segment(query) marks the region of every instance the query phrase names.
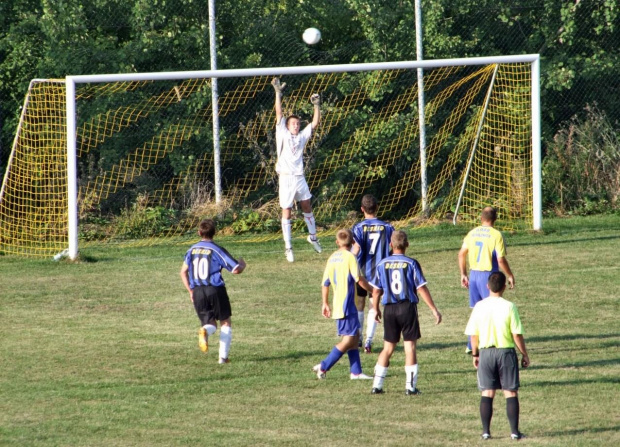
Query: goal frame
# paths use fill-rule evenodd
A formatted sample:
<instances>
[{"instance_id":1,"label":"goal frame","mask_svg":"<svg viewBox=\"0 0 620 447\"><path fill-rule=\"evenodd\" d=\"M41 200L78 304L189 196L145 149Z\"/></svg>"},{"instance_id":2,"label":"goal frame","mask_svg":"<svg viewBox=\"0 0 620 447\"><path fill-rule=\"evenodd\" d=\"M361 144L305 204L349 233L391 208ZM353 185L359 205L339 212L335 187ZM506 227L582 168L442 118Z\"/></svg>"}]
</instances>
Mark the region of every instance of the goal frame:
<instances>
[{"instance_id":1,"label":"goal frame","mask_svg":"<svg viewBox=\"0 0 620 447\"><path fill-rule=\"evenodd\" d=\"M428 69L451 66L461 66L518 63L529 63L531 67L532 165L532 182L533 230L537 231L542 230L541 128L540 115L540 54L527 54L522 55L445 59L412 61L287 67L164 72L84 75L66 76L67 177L68 213L68 245L67 254L70 259L76 259L78 254L78 205L77 168L77 125L75 92L77 84L94 83L144 81L162 81L196 79L209 79L256 76L276 76L389 70L412 69ZM218 178L219 160L214 160L216 178Z\"/></svg>"}]
</instances>

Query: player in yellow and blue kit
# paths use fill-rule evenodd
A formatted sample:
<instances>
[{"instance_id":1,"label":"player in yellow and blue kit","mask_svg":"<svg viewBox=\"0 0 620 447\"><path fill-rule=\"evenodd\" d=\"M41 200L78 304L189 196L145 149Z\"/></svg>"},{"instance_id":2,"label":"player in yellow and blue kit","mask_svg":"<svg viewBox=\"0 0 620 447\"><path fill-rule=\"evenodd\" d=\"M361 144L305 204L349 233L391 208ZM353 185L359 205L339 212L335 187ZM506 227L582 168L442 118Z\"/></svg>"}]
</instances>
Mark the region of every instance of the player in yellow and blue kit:
<instances>
[{"instance_id":1,"label":"player in yellow and blue kit","mask_svg":"<svg viewBox=\"0 0 620 447\"><path fill-rule=\"evenodd\" d=\"M358 346L360 324L355 304L357 283L370 292L372 289L361 273L355 256L350 252L353 241L351 230L338 230L336 237L336 243L339 249L331 255L327 262L322 281L322 313L324 317L337 320L337 330L342 339L322 362L314 366L313 370L319 379L324 379L327 373L339 360L346 352L349 358L351 379L371 379L371 377L363 374ZM333 301L331 308L329 304L329 294L330 286L333 292Z\"/></svg>"},{"instance_id":2,"label":"player in yellow and blue kit","mask_svg":"<svg viewBox=\"0 0 620 447\"><path fill-rule=\"evenodd\" d=\"M458 255L458 260L461 277L461 285L469 290L469 305L472 309L477 303L489 295L487 284L490 274L502 270L506 273L509 288L513 289L515 280L506 257L506 250L502 234L493 227L497 217L497 211L492 207L485 207L481 214L481 225L470 231L465 238L461 249ZM471 345L468 341L466 352L471 353ZM467 271L467 264L469 264L469 277Z\"/></svg>"}]
</instances>

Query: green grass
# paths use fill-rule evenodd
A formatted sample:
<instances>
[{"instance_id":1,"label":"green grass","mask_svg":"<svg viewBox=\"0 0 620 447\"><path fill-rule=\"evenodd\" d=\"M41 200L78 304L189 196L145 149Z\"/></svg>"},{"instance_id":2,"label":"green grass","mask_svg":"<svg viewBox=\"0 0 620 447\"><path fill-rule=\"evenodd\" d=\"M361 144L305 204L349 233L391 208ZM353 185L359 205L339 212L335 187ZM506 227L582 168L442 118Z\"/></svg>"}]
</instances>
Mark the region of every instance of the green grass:
<instances>
[{"instance_id":1,"label":"green grass","mask_svg":"<svg viewBox=\"0 0 620 447\"><path fill-rule=\"evenodd\" d=\"M324 357L337 341L334 323L320 316L320 280L324 264L335 245L324 239L325 253L316 256L302 239L295 241L296 263L287 264L280 242L239 245L228 239L223 241L232 254L245 257L249 267L243 275L225 275L233 307L233 342L230 365L217 365L217 333L206 356L197 347L198 321L178 275L186 246L176 246L123 250L111 246L83 252L88 262L70 263L0 257L0 446L66 446L283 445L298 446L477 445L480 429L475 371L464 351L464 328L469 314L467 292L460 288L456 256L467 228L445 227L412 232L409 254L421 261L432 294L445 319L436 327L426 306L419 305L423 337L419 342L420 388L425 394L412 398L404 395L404 356L401 349L394 355L383 396L371 396L369 381L349 381L346 357L329 372L327 380L318 382L310 369ZM530 436L523 444L552 446L620 445L620 336L618 295L620 290L620 216L545 220L545 234L507 234L508 257L516 277L516 288L505 295L518 304L533 365L521 375L521 429ZM490 445L510 444L504 397L496 397ZM361 356L366 373L372 373L377 354Z\"/></svg>"}]
</instances>

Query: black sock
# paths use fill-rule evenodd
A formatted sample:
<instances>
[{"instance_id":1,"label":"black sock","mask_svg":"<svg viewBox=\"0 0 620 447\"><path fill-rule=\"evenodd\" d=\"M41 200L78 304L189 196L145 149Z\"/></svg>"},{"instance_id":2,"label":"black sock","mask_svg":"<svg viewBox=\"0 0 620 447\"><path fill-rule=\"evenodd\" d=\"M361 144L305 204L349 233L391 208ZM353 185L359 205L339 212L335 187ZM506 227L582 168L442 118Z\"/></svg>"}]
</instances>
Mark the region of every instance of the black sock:
<instances>
[{"instance_id":1,"label":"black sock","mask_svg":"<svg viewBox=\"0 0 620 447\"><path fill-rule=\"evenodd\" d=\"M490 425L493 412L493 398L482 396L480 403L480 414L482 422L483 434L486 433L490 434Z\"/></svg>"},{"instance_id":2,"label":"black sock","mask_svg":"<svg viewBox=\"0 0 620 447\"><path fill-rule=\"evenodd\" d=\"M518 397L506 398L506 408L507 416L511 429L512 434L519 434L519 402Z\"/></svg>"}]
</instances>

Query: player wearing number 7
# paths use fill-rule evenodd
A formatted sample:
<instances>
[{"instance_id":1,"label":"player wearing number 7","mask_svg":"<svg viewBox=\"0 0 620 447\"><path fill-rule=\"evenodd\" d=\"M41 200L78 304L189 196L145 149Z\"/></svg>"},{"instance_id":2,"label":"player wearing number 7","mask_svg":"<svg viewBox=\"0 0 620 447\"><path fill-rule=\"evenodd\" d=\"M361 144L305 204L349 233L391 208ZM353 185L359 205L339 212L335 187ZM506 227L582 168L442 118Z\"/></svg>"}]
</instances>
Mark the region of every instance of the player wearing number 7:
<instances>
[{"instance_id":1,"label":"player wearing number 7","mask_svg":"<svg viewBox=\"0 0 620 447\"><path fill-rule=\"evenodd\" d=\"M506 250L502 234L493 227L497 217L497 210L492 207L485 207L481 214L481 225L470 231L464 239L458 258L462 286L469 289L469 307L473 309L476 303L487 297L489 293L487 286L488 280L491 273L503 270L506 275L509 288L514 288L515 280L506 257ZM471 344L468 340L466 352L471 354ZM467 271L467 264L469 264L469 278Z\"/></svg>"},{"instance_id":2,"label":"player wearing number 7","mask_svg":"<svg viewBox=\"0 0 620 447\"><path fill-rule=\"evenodd\" d=\"M200 222L198 230L201 240L190 247L186 254L180 273L181 279L190 296L201 325L199 332L199 346L202 352L208 352L208 337L214 334L217 328L217 319L221 324L220 335L219 364L230 363L228 358L232 337L231 318L232 314L230 302L222 276L220 271L224 268L234 274L241 274L247 265L242 258L237 261L222 247L213 242L216 229L215 222L211 219L206 219Z\"/></svg>"}]
</instances>

